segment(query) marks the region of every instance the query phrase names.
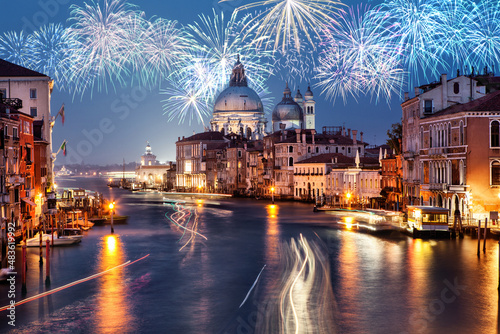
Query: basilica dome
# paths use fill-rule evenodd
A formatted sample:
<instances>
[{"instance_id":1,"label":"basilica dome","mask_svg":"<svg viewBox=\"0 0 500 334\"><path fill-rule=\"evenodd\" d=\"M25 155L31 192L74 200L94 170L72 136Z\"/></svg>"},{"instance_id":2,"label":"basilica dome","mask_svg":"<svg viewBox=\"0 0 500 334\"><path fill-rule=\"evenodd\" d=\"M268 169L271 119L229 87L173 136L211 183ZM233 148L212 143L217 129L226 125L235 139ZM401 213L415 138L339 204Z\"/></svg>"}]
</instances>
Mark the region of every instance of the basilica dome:
<instances>
[{"instance_id":1,"label":"basilica dome","mask_svg":"<svg viewBox=\"0 0 500 334\"><path fill-rule=\"evenodd\" d=\"M214 113L225 112L231 113L244 111L246 112L263 113L264 111L262 101L256 92L248 86L244 68L238 57L238 59L233 69L233 71L228 87L220 93L215 102L213 111Z\"/></svg>"},{"instance_id":2,"label":"basilica dome","mask_svg":"<svg viewBox=\"0 0 500 334\"><path fill-rule=\"evenodd\" d=\"M303 115L303 111L299 104L295 102L291 96L291 92L287 84L284 92L284 96L281 102L277 104L273 111L272 115L272 119L273 123L275 122L288 121L292 121L301 122Z\"/></svg>"}]
</instances>

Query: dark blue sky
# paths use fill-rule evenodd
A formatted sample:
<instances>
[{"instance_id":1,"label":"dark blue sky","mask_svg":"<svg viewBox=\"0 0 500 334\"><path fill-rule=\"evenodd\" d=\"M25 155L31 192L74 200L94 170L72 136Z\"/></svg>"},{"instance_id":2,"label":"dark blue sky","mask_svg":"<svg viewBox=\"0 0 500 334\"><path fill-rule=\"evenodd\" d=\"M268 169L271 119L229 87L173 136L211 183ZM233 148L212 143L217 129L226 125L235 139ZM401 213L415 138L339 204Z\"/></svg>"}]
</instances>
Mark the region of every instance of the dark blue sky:
<instances>
[{"instance_id":1,"label":"dark blue sky","mask_svg":"<svg viewBox=\"0 0 500 334\"><path fill-rule=\"evenodd\" d=\"M179 125L177 120L169 122L163 113L161 100L166 98L157 91L141 91L133 87L126 87L104 93L94 93L93 99L88 95L73 99L69 93L54 90L52 97L52 115L56 114L64 101L67 121L63 127L58 120L53 133L54 151L65 138L73 151L83 141L91 142L91 146L85 145L78 156L58 156L56 164L80 162L95 164L121 163L123 157L127 162L139 160L145 149L146 141L150 141L153 151L160 161L175 160L175 142L178 137L193 135L193 131L198 132L203 131L203 126L193 122L190 126L186 123ZM364 140L371 144L381 144L385 142L387 129L401 118L400 99L394 97L389 106L384 99L377 104L368 97L359 98L357 102L350 98L345 106L339 98L334 105L321 95L319 89L312 89L317 103L316 130L320 132L323 125L344 125L349 128L364 132ZM71 3L82 5L85 1L51 0L37 0L7 1L3 0L2 4L0 32L25 30L29 34L33 28L45 23L62 23L67 26L66 20L69 16L69 8ZM236 0L230 3L219 4L217 0L133 1L148 17L155 16L176 20L183 24L193 23L201 13L210 14L213 7L218 11L232 12L233 4L240 5L244 1ZM276 104L280 101L283 93L284 82L277 78L270 78L269 85ZM306 89L304 84L300 89L304 93ZM105 128L107 133L102 133L101 127ZM298 87L291 87L294 91ZM270 115L268 128L270 129Z\"/></svg>"}]
</instances>

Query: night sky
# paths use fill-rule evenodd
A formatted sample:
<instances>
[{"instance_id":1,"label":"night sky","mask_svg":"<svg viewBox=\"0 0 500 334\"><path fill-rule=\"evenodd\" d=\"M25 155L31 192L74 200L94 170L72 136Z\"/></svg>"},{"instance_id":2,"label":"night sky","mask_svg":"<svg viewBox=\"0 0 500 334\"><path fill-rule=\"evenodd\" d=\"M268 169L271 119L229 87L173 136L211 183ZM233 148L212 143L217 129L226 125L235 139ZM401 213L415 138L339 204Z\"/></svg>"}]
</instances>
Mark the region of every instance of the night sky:
<instances>
[{"instance_id":1,"label":"night sky","mask_svg":"<svg viewBox=\"0 0 500 334\"><path fill-rule=\"evenodd\" d=\"M52 96L51 112L54 116L65 102L66 121L63 127L58 119L53 134L53 145L55 152L65 138L70 149L86 138L85 133L96 133L102 122L107 123L108 133L104 133L102 138L94 137L91 152L77 160L59 155L56 164L82 163L93 164L108 164L135 161L140 161L140 157L145 151L146 141L149 141L159 161L175 161L175 142L178 137L189 136L196 132L203 131L203 126L195 121L190 125L186 122L179 125L178 120L169 121L162 108L164 96L160 95L158 89L137 91L137 87L129 86L103 92L97 92L73 98L71 94L55 89ZM314 97L317 103L316 114L316 130L320 132L323 126L342 126L364 132L364 141L370 144L385 144L387 128L401 119L400 97L393 97L389 104L383 98L376 103L368 97L360 97L357 101L350 97L345 105L340 98L334 104L321 94L319 88L313 89ZM11 31L31 33L33 28L45 23L62 23L68 27L69 8L71 3L82 5L85 1L51 0L24 0L22 1L2 1L2 9L1 32ZM213 7L218 12L223 11L229 15L232 11L235 5L241 5L243 1L238 0L220 5L217 0L191 0L169 1L131 1L142 9L148 18L154 16L176 20L183 24L193 23L201 13L211 15ZM285 83L279 78L273 77L268 82L275 104L281 101ZM111 111L112 106L125 108L129 112L119 113ZM270 116L271 110L266 110L268 117L268 131L271 127ZM306 91L307 85L303 82L300 87L302 94ZM298 87L291 86L293 95ZM316 82L311 78L311 87ZM133 96L130 101L127 96ZM373 6L375 2L368 2Z\"/></svg>"}]
</instances>

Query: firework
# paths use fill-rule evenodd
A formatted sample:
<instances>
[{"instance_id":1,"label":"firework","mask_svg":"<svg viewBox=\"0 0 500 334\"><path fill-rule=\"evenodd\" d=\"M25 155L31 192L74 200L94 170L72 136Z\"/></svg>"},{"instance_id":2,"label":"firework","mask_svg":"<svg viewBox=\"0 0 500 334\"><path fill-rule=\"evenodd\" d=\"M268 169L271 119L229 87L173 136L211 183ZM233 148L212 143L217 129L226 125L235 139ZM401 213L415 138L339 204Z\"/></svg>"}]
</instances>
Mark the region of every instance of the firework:
<instances>
[{"instance_id":1,"label":"firework","mask_svg":"<svg viewBox=\"0 0 500 334\"><path fill-rule=\"evenodd\" d=\"M404 56L402 59L404 61L406 68L415 77L410 77L410 86L414 81L419 82L419 74L423 74L424 79L428 79L429 74L434 77L439 76L441 68L447 68L447 63L442 59L446 52L444 48L446 44L447 32L444 30L442 13L439 9L440 1L430 0L390 0L379 5L374 12L378 15L377 22L385 31L388 37L394 40Z\"/></svg>"},{"instance_id":2,"label":"firework","mask_svg":"<svg viewBox=\"0 0 500 334\"><path fill-rule=\"evenodd\" d=\"M72 5L70 21L72 22L71 31L74 35L77 42L72 59L73 64L72 73L72 81L84 81L83 89L93 89L97 80L97 89L107 88L107 83L115 84L117 82L123 84L125 76L129 74L126 65L135 47L132 41L136 40L127 28L134 24L134 20L143 14L136 11L134 7L121 0L104 0L103 6L93 0L90 4L85 3L83 7Z\"/></svg>"},{"instance_id":3,"label":"firework","mask_svg":"<svg viewBox=\"0 0 500 334\"><path fill-rule=\"evenodd\" d=\"M272 53L264 50L258 50L250 45L253 36L248 34L244 37L242 30L251 19L249 15L237 19L235 11L226 22L223 12L219 15L214 11L212 17L201 15L200 21L188 26L187 31L192 49L189 54L195 56L187 60L189 64L183 64L188 70L194 70L199 69L201 64L210 78L208 86L208 94L211 95L225 88L229 80L235 60L238 54L241 54L247 71L251 73L249 77L250 85L259 85L271 75L272 69L270 60L272 60ZM194 69L190 68L192 66L196 67Z\"/></svg>"},{"instance_id":4,"label":"firework","mask_svg":"<svg viewBox=\"0 0 500 334\"><path fill-rule=\"evenodd\" d=\"M22 31L18 34L15 32L8 32L3 35L5 36L0 36L0 56L4 59L13 63L17 64L21 66L27 66L32 63L31 57L31 53L29 49L30 42L29 41L29 36L25 35Z\"/></svg>"},{"instance_id":5,"label":"firework","mask_svg":"<svg viewBox=\"0 0 500 334\"><path fill-rule=\"evenodd\" d=\"M466 29L465 33L467 44L471 53L468 59L468 63L475 64L478 66L493 66L497 65L500 58L500 3L497 1L482 0L478 4L472 3L472 8L470 22Z\"/></svg>"},{"instance_id":6,"label":"firework","mask_svg":"<svg viewBox=\"0 0 500 334\"><path fill-rule=\"evenodd\" d=\"M160 91L169 97L161 102L165 103L163 106L164 114L168 116L168 120L171 121L177 117L179 124L188 121L190 126L193 119L197 120L198 124L204 124L205 119L211 115L208 107L209 103L206 96L203 95L200 87L191 82L189 83L183 82L179 79L175 80L171 78L167 80L167 88Z\"/></svg>"},{"instance_id":7,"label":"firework","mask_svg":"<svg viewBox=\"0 0 500 334\"><path fill-rule=\"evenodd\" d=\"M325 30L324 44L327 49L320 55L316 78L321 79L317 85L334 101L338 95L342 97L345 103L348 96L357 97L362 94L370 94L377 102L380 96L384 96L388 101L393 93L400 94L404 78L404 73L399 60L400 54L398 48L384 32L380 27L379 21L373 19L376 15L366 7L357 7L357 11L351 7L348 12L341 16L338 22L331 25Z\"/></svg>"},{"instance_id":8,"label":"firework","mask_svg":"<svg viewBox=\"0 0 500 334\"><path fill-rule=\"evenodd\" d=\"M183 50L187 48L187 42L184 36L184 32L179 28L177 21L171 21L159 18L152 22L148 22L145 32L143 47L140 53L140 57L144 59L144 67L141 72L146 76L148 82L159 84L162 80L168 76L183 55Z\"/></svg>"},{"instance_id":9,"label":"firework","mask_svg":"<svg viewBox=\"0 0 500 334\"><path fill-rule=\"evenodd\" d=\"M73 51L75 44L72 34L60 24L49 24L34 32L30 38L32 55L32 63L30 67L37 71L49 76L54 79L59 88L62 89L70 84L67 80L68 74L68 69L66 59L68 59Z\"/></svg>"},{"instance_id":10,"label":"firework","mask_svg":"<svg viewBox=\"0 0 500 334\"><path fill-rule=\"evenodd\" d=\"M313 42L314 37L320 38L321 29L336 16L339 11L338 6L342 5L340 2L331 0L265 0L256 2L236 8L236 12L263 6L267 8L251 20L246 28L250 31L255 30L256 37L254 43L259 47L262 45L266 46L270 45L275 51L281 47L283 53L287 51L292 43L296 50L300 51L302 38L308 41L314 50L317 44Z\"/></svg>"}]
</instances>

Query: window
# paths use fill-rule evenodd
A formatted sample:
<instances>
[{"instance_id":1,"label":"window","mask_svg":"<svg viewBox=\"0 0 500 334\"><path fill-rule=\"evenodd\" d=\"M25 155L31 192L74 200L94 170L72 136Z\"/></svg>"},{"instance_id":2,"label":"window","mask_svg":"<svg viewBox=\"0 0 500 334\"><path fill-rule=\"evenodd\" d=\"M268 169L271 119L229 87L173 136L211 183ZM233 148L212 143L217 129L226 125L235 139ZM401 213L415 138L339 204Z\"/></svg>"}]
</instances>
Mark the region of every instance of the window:
<instances>
[{"instance_id":1,"label":"window","mask_svg":"<svg viewBox=\"0 0 500 334\"><path fill-rule=\"evenodd\" d=\"M289 166L293 166L293 157L290 157L289 160Z\"/></svg>"},{"instance_id":2,"label":"window","mask_svg":"<svg viewBox=\"0 0 500 334\"><path fill-rule=\"evenodd\" d=\"M19 137L18 132L18 128L13 128L13 136L14 138L18 138Z\"/></svg>"},{"instance_id":3,"label":"window","mask_svg":"<svg viewBox=\"0 0 500 334\"><path fill-rule=\"evenodd\" d=\"M293 153L293 146L289 146L289 153Z\"/></svg>"},{"instance_id":4,"label":"window","mask_svg":"<svg viewBox=\"0 0 500 334\"><path fill-rule=\"evenodd\" d=\"M464 145L464 126L462 120L460 123L460 136L459 141L460 141L459 145Z\"/></svg>"},{"instance_id":5,"label":"window","mask_svg":"<svg viewBox=\"0 0 500 334\"><path fill-rule=\"evenodd\" d=\"M319 153L319 147L316 147L316 153Z\"/></svg>"},{"instance_id":6,"label":"window","mask_svg":"<svg viewBox=\"0 0 500 334\"><path fill-rule=\"evenodd\" d=\"M500 162L496 161L494 161L491 166L491 184L494 185L499 185L500 187Z\"/></svg>"},{"instance_id":7,"label":"window","mask_svg":"<svg viewBox=\"0 0 500 334\"><path fill-rule=\"evenodd\" d=\"M37 97L37 89L35 88L31 88L30 91L30 98L32 99L36 99Z\"/></svg>"},{"instance_id":8,"label":"window","mask_svg":"<svg viewBox=\"0 0 500 334\"><path fill-rule=\"evenodd\" d=\"M31 116L36 117L37 115L37 109L36 107L32 107L31 106L30 111Z\"/></svg>"},{"instance_id":9,"label":"window","mask_svg":"<svg viewBox=\"0 0 500 334\"><path fill-rule=\"evenodd\" d=\"M460 87L458 82L455 82L453 88L454 94L459 94L460 90Z\"/></svg>"},{"instance_id":10,"label":"window","mask_svg":"<svg viewBox=\"0 0 500 334\"><path fill-rule=\"evenodd\" d=\"M351 148L349 147L348 149L348 153L351 153Z\"/></svg>"},{"instance_id":11,"label":"window","mask_svg":"<svg viewBox=\"0 0 500 334\"><path fill-rule=\"evenodd\" d=\"M2 98L7 98L7 96L6 89L0 89L0 93L2 96Z\"/></svg>"},{"instance_id":12,"label":"window","mask_svg":"<svg viewBox=\"0 0 500 334\"><path fill-rule=\"evenodd\" d=\"M424 113L432 113L433 109L433 100L424 100Z\"/></svg>"},{"instance_id":13,"label":"window","mask_svg":"<svg viewBox=\"0 0 500 334\"><path fill-rule=\"evenodd\" d=\"M500 147L500 136L499 127L500 123L496 120L491 122L490 130L491 134L491 144L490 142L491 147Z\"/></svg>"},{"instance_id":14,"label":"window","mask_svg":"<svg viewBox=\"0 0 500 334\"><path fill-rule=\"evenodd\" d=\"M448 146L451 146L452 142L451 141L451 123L448 123Z\"/></svg>"},{"instance_id":15,"label":"window","mask_svg":"<svg viewBox=\"0 0 500 334\"><path fill-rule=\"evenodd\" d=\"M311 153L311 147L308 147L308 153Z\"/></svg>"}]
</instances>

